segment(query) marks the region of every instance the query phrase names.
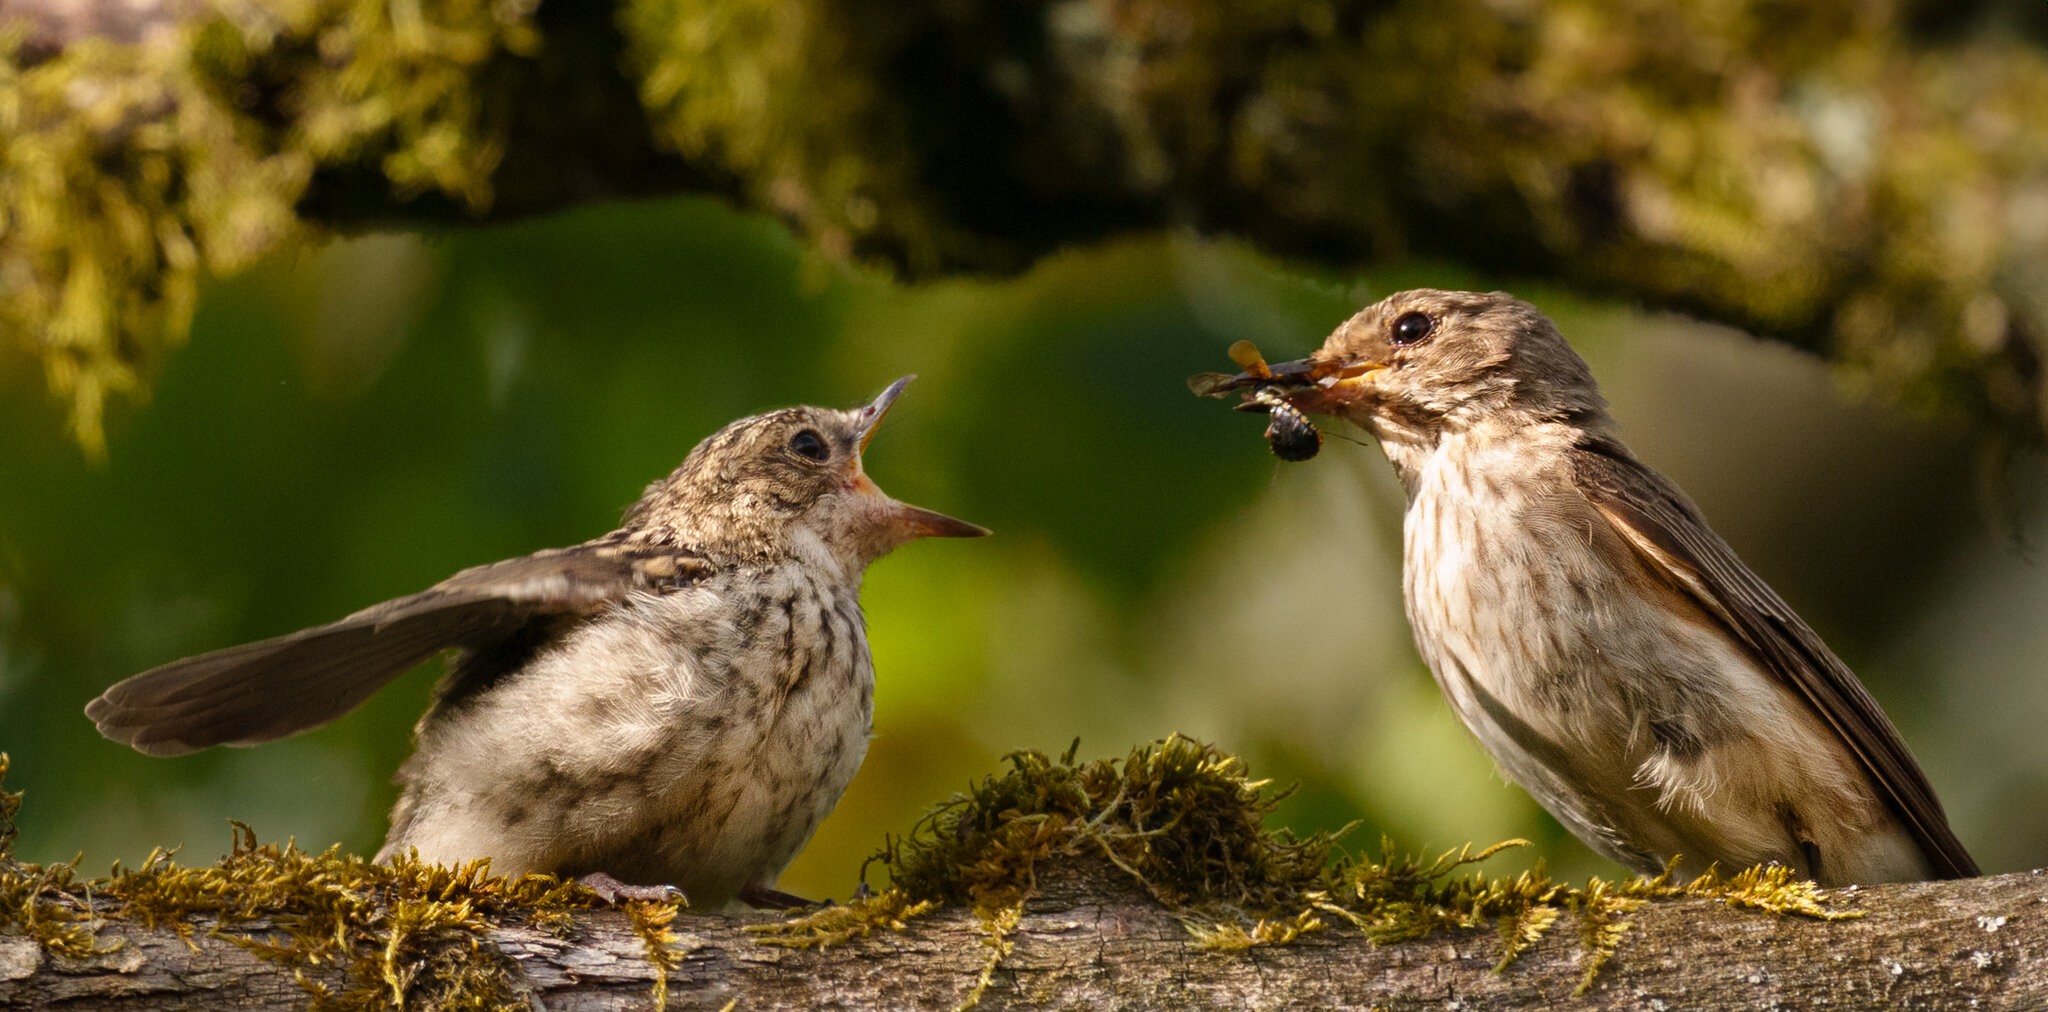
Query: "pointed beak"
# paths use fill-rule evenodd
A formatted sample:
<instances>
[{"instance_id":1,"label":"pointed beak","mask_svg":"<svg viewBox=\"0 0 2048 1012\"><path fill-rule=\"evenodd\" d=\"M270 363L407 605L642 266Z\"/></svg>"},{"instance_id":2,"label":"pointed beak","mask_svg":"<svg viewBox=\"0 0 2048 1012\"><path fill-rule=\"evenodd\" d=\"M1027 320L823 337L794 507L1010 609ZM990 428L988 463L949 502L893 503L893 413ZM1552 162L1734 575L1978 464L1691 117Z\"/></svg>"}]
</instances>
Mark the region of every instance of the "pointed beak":
<instances>
[{"instance_id":1,"label":"pointed beak","mask_svg":"<svg viewBox=\"0 0 2048 1012\"><path fill-rule=\"evenodd\" d=\"M881 522L904 541L928 537L980 537L992 533L986 528L933 511L898 501L881 490L856 465L855 490L879 500L874 507ZM888 410L915 376L907 374L892 383L870 403L860 409L858 445L863 454Z\"/></svg>"},{"instance_id":2,"label":"pointed beak","mask_svg":"<svg viewBox=\"0 0 2048 1012\"><path fill-rule=\"evenodd\" d=\"M912 374L903 376L891 384L869 404L860 409L860 432L858 444L860 451L864 452L891 406L916 376Z\"/></svg>"},{"instance_id":3,"label":"pointed beak","mask_svg":"<svg viewBox=\"0 0 2048 1012\"><path fill-rule=\"evenodd\" d=\"M892 500L892 504L886 511L886 521L910 539L930 537L981 537L992 533L986 528L933 511Z\"/></svg>"},{"instance_id":4,"label":"pointed beak","mask_svg":"<svg viewBox=\"0 0 2048 1012\"><path fill-rule=\"evenodd\" d=\"M1255 362L1244 371L1233 374L1215 372L1203 373L1190 377L1187 382L1190 390L1198 396L1221 397L1235 391L1268 386L1296 389L1314 383L1319 366L1310 359L1304 359L1269 366L1262 361Z\"/></svg>"},{"instance_id":5,"label":"pointed beak","mask_svg":"<svg viewBox=\"0 0 2048 1012\"><path fill-rule=\"evenodd\" d=\"M1333 413L1357 398L1370 384L1374 376L1386 368L1384 363L1364 360L1340 363L1310 357L1271 365L1255 360L1237 374L1205 373L1190 377L1188 385L1197 396L1222 397L1234 392L1242 392L1248 396L1236 409L1251 412L1267 412L1271 406L1250 396L1256 391L1269 390L1302 411L1313 413Z\"/></svg>"}]
</instances>

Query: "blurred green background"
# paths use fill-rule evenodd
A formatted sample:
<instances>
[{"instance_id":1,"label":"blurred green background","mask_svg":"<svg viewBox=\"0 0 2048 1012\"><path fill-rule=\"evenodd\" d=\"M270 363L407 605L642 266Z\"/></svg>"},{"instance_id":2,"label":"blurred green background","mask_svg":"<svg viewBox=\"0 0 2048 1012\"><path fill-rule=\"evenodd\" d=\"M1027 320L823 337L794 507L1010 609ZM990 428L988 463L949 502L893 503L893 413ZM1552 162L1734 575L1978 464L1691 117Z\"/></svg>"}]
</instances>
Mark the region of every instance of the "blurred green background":
<instances>
[{"instance_id":1,"label":"blurred green background","mask_svg":"<svg viewBox=\"0 0 2048 1012\"><path fill-rule=\"evenodd\" d=\"M29 790L18 851L27 860L137 861L158 844L202 862L227 849L231 817L270 837L369 853L381 839L395 770L437 671L416 671L334 726L275 745L155 761L99 739L80 708L108 683L174 658L323 622L474 564L597 535L701 437L735 416L790 403L857 404L906 371L920 374L869 453L868 471L895 496L992 526L994 539L911 545L871 569L865 597L879 677L875 741L859 779L782 884L801 895L845 897L867 852L1018 747L1109 755L1177 730L1245 755L1257 774L1300 786L1279 817L1300 830L1361 822L1353 842L1425 850L1526 835L1538 846L1500 860L1509 869L1541 857L1563 874L1612 873L1501 778L1444 706L1411 645L1398 594L1400 492L1375 448L1339 429L1312 463L1279 465L1260 440L1261 420L1188 395L1184 376L1222 366L1229 342L1251 337L1276 359L1305 352L1359 305L1404 286L1510 287L1556 316L1599 374L1634 447L1691 491L1719 528L1860 672L1899 723L1988 871L2038 866L2047 839L2048 575L2000 525L1975 454L1959 435L1864 404L1814 360L1730 331L1431 264L1362 276L1335 275L1180 234L1067 252L1012 280L907 286L819 260L772 222L690 199L597 208L512 226L344 241L213 286L150 403L115 420L106 464L84 461L31 363L0 358L0 747L14 756L8 786ZM2033 460L1994 483L2037 505L2048 483ZM2035 544L2048 537L2048 513L2026 506L2013 515Z\"/></svg>"}]
</instances>

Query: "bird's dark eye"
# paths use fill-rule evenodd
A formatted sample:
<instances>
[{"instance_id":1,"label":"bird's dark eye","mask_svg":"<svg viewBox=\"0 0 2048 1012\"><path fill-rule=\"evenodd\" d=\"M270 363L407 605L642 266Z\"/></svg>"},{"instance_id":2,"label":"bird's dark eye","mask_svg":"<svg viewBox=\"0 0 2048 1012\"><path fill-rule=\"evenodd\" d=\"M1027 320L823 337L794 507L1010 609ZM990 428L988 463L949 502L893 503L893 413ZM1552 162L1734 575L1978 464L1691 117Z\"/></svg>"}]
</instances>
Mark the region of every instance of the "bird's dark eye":
<instances>
[{"instance_id":1,"label":"bird's dark eye","mask_svg":"<svg viewBox=\"0 0 2048 1012\"><path fill-rule=\"evenodd\" d=\"M830 450L821 436L815 430L805 429L793 434L788 445L792 452L812 461L822 463L830 458Z\"/></svg>"},{"instance_id":2,"label":"bird's dark eye","mask_svg":"<svg viewBox=\"0 0 2048 1012\"><path fill-rule=\"evenodd\" d=\"M1390 342L1397 346L1408 346L1420 343L1428 339L1434 331L1435 321L1424 312L1408 312L1395 319L1390 331Z\"/></svg>"}]
</instances>

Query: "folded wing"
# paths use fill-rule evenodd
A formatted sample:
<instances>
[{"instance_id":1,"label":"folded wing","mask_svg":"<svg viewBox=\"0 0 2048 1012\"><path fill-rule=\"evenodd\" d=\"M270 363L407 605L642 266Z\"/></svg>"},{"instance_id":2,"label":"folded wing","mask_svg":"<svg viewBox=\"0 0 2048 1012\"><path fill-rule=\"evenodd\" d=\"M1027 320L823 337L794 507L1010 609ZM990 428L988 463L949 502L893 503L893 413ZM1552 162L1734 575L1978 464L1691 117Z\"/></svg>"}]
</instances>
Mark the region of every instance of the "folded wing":
<instances>
[{"instance_id":1,"label":"folded wing","mask_svg":"<svg viewBox=\"0 0 2048 1012\"><path fill-rule=\"evenodd\" d=\"M1926 776L1880 707L1849 669L1769 586L1746 567L1675 486L1642 464L1620 445L1596 438L1575 450L1574 469L1580 487L1648 565L1701 604L1761 666L1801 696L1854 754L1882 796L1912 834L1938 875L1949 878L1976 876L1978 867L1952 830Z\"/></svg>"}]
</instances>

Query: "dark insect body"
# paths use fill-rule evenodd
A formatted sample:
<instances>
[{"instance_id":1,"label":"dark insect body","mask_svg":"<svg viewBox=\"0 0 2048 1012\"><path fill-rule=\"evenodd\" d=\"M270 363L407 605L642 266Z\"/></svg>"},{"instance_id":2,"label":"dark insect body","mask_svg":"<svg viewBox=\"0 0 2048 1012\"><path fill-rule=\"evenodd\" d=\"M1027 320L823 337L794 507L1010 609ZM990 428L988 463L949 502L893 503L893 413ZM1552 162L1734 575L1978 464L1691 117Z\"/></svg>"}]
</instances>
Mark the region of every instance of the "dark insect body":
<instances>
[{"instance_id":1,"label":"dark insect body","mask_svg":"<svg viewBox=\"0 0 2048 1012\"><path fill-rule=\"evenodd\" d=\"M1299 462L1313 458L1319 452L1322 440L1319 430L1300 410L1270 391L1262 391L1267 397L1259 398L1269 406L1269 423L1265 431L1265 436L1274 455L1284 461Z\"/></svg>"},{"instance_id":2,"label":"dark insect body","mask_svg":"<svg viewBox=\"0 0 2048 1012\"><path fill-rule=\"evenodd\" d=\"M1237 374L1203 373L1189 378L1189 388L1199 396L1223 397L1234 391L1241 391L1243 399L1237 410L1268 413L1269 423L1264 434L1275 457L1291 462L1307 461L1317 455L1322 443L1321 434L1313 423L1287 399L1287 392L1301 389L1321 378L1291 363L1281 371L1271 368L1253 342L1240 340L1229 347L1228 355L1243 371Z\"/></svg>"}]
</instances>

